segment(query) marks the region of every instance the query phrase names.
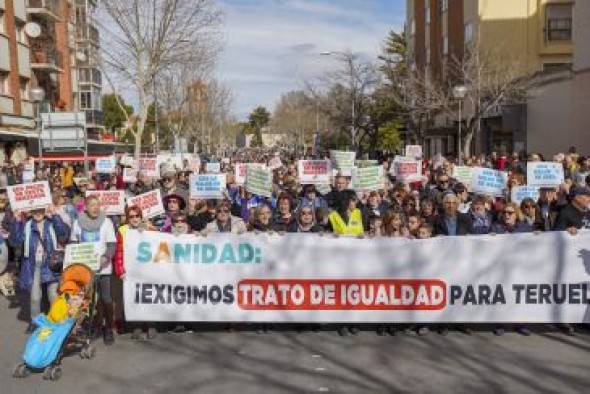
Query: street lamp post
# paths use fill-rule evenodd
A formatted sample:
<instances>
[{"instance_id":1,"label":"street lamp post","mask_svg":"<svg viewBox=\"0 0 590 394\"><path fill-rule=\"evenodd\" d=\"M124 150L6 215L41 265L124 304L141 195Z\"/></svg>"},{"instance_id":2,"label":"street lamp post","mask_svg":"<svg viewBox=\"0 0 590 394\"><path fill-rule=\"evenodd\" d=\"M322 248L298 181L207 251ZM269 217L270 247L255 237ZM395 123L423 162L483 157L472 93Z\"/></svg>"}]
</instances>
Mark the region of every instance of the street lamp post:
<instances>
[{"instance_id":1,"label":"street lamp post","mask_svg":"<svg viewBox=\"0 0 590 394\"><path fill-rule=\"evenodd\" d=\"M458 128L457 147L458 161L459 165L463 165L463 160L462 155L463 157L462 146L462 103L467 93L467 88L463 85L458 85L453 88L452 93L454 98L458 101L459 106L458 115Z\"/></svg>"},{"instance_id":2,"label":"street lamp post","mask_svg":"<svg viewBox=\"0 0 590 394\"><path fill-rule=\"evenodd\" d=\"M351 67L351 133L353 149L356 151L356 141L355 120L356 116L355 109L355 97L354 80L354 76ZM343 56L347 56L347 54L343 52L335 51L329 51L325 52L321 52L320 55L325 56L338 55Z\"/></svg>"},{"instance_id":3,"label":"street lamp post","mask_svg":"<svg viewBox=\"0 0 590 394\"><path fill-rule=\"evenodd\" d=\"M44 100L45 96L45 92L43 88L38 86L31 89L30 93L31 95L31 99L35 102L36 112L36 126L38 134L38 144L39 164L41 168L43 165L43 152L41 135L42 133L41 121L40 104Z\"/></svg>"}]
</instances>

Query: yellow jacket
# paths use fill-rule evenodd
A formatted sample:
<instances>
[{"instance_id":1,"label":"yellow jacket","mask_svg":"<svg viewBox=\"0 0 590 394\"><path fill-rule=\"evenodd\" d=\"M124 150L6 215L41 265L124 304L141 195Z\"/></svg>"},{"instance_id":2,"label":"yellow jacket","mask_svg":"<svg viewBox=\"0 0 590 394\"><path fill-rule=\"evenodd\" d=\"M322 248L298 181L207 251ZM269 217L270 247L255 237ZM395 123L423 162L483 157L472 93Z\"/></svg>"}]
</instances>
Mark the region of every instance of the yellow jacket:
<instances>
[{"instance_id":1,"label":"yellow jacket","mask_svg":"<svg viewBox=\"0 0 590 394\"><path fill-rule=\"evenodd\" d=\"M332 211L329 216L330 222L332 226L333 231L335 234L351 236L361 235L364 233L364 229L362 215L360 209L354 209L351 214L349 218L348 223L345 223L343 219L337 211Z\"/></svg>"}]
</instances>

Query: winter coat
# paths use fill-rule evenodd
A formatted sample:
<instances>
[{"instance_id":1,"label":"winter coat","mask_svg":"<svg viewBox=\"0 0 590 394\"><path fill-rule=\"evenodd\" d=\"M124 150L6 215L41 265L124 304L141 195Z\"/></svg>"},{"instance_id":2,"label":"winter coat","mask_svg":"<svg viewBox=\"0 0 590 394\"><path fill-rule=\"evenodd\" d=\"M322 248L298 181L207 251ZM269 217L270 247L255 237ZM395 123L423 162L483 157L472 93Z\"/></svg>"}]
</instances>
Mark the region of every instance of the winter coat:
<instances>
[{"instance_id":1,"label":"winter coat","mask_svg":"<svg viewBox=\"0 0 590 394\"><path fill-rule=\"evenodd\" d=\"M30 292L32 287L35 268L35 259L40 235L31 219L27 222L19 221L14 221L10 237L12 244L22 246L27 244L25 237L26 227L30 222L32 226L30 234L31 238L28 243L29 247L28 254L23 252L20 275L20 285L23 290ZM49 257L55 249L50 232L51 225L54 231L57 243L65 244L69 237L69 228L63 221L59 215L55 215L50 219L44 219L42 239L45 251L41 265L41 283L57 282L60 276L49 269Z\"/></svg>"}]
</instances>

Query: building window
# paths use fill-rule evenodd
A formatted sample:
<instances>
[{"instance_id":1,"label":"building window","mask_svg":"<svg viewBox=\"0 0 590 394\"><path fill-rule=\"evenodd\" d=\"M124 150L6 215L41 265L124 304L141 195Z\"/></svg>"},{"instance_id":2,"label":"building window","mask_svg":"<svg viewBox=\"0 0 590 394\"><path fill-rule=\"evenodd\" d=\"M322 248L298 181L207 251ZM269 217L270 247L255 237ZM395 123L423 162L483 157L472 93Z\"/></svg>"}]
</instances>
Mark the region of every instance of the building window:
<instances>
[{"instance_id":1,"label":"building window","mask_svg":"<svg viewBox=\"0 0 590 394\"><path fill-rule=\"evenodd\" d=\"M572 4L546 4L546 26L545 28L547 41L571 41L572 35Z\"/></svg>"},{"instance_id":2,"label":"building window","mask_svg":"<svg viewBox=\"0 0 590 394\"><path fill-rule=\"evenodd\" d=\"M426 0L425 3L425 22L426 24L430 23L430 8L429 4L430 0Z\"/></svg>"},{"instance_id":3,"label":"building window","mask_svg":"<svg viewBox=\"0 0 590 394\"><path fill-rule=\"evenodd\" d=\"M84 91L80 93L80 108L83 109L91 109L92 105L92 96L91 92L87 91Z\"/></svg>"},{"instance_id":4,"label":"building window","mask_svg":"<svg viewBox=\"0 0 590 394\"><path fill-rule=\"evenodd\" d=\"M29 100L29 82L28 80L24 78L20 78L20 95L21 99L25 100Z\"/></svg>"},{"instance_id":5,"label":"building window","mask_svg":"<svg viewBox=\"0 0 590 394\"><path fill-rule=\"evenodd\" d=\"M473 23L469 22L465 24L464 31L464 36L465 44L466 44L470 43L473 39L473 33L474 35L473 27Z\"/></svg>"},{"instance_id":6,"label":"building window","mask_svg":"<svg viewBox=\"0 0 590 394\"><path fill-rule=\"evenodd\" d=\"M447 55L448 53L448 44L449 44L448 40L448 36L446 34L442 39L442 53L443 55Z\"/></svg>"},{"instance_id":7,"label":"building window","mask_svg":"<svg viewBox=\"0 0 590 394\"><path fill-rule=\"evenodd\" d=\"M9 73L5 71L0 71L0 95L10 95L9 77Z\"/></svg>"},{"instance_id":8,"label":"building window","mask_svg":"<svg viewBox=\"0 0 590 394\"><path fill-rule=\"evenodd\" d=\"M0 10L0 33L5 34L5 14L3 10Z\"/></svg>"},{"instance_id":9,"label":"building window","mask_svg":"<svg viewBox=\"0 0 590 394\"><path fill-rule=\"evenodd\" d=\"M22 43L20 44L28 45L28 41L27 36L25 32L25 23L20 22L16 22L16 36L17 42Z\"/></svg>"}]
</instances>

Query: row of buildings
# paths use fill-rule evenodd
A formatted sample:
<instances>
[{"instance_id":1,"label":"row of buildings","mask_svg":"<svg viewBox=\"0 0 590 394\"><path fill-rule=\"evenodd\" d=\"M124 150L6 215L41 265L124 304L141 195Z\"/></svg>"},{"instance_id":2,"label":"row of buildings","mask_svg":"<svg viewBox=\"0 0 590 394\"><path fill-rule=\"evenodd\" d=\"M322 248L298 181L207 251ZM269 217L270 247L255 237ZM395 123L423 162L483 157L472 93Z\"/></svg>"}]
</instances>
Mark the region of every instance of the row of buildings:
<instances>
[{"instance_id":1,"label":"row of buildings","mask_svg":"<svg viewBox=\"0 0 590 394\"><path fill-rule=\"evenodd\" d=\"M469 43L477 38L480 50L496 54L498 62L504 62L507 70L517 66L517 76L534 81L525 99L499 106L480 121L480 131L474 138L472 151L476 153L496 151L512 152L517 151L539 152L548 155L574 147L583 153L590 153L590 1L582 0L406 0L406 35L408 43L410 68L427 80L441 82L450 76L445 72L451 58L462 59ZM456 153L458 133L458 113L456 118L438 117L424 130L407 129L406 142L423 142L427 153L446 152Z\"/></svg>"},{"instance_id":2,"label":"row of buildings","mask_svg":"<svg viewBox=\"0 0 590 394\"><path fill-rule=\"evenodd\" d=\"M27 147L29 155L38 155L36 125L35 121L37 112L85 111L91 153L109 150L108 143L100 142L104 139L101 104L102 77L98 62L99 57L100 37L93 16L98 0L0 0L0 164L17 147ZM43 88L45 98L41 101L34 101L37 88Z\"/></svg>"}]
</instances>

